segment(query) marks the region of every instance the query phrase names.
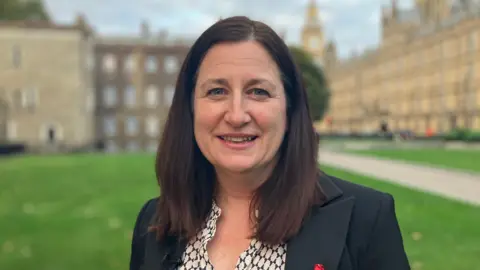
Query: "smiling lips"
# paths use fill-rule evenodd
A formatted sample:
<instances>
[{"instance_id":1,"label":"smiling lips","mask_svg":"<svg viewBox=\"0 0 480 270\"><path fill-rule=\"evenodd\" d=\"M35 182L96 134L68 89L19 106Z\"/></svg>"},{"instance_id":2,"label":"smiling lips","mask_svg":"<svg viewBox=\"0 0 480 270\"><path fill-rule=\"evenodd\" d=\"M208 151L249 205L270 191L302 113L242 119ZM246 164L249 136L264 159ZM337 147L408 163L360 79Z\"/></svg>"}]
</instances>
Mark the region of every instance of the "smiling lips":
<instances>
[{"instance_id":1,"label":"smiling lips","mask_svg":"<svg viewBox=\"0 0 480 270\"><path fill-rule=\"evenodd\" d=\"M225 141L236 143L241 143L255 140L258 137L256 136L219 136L219 138Z\"/></svg>"},{"instance_id":2,"label":"smiling lips","mask_svg":"<svg viewBox=\"0 0 480 270\"><path fill-rule=\"evenodd\" d=\"M232 148L236 150L240 150L245 149L251 147L254 143L254 141L259 137L255 135L245 134L225 134L227 135L217 136L227 147Z\"/></svg>"}]
</instances>

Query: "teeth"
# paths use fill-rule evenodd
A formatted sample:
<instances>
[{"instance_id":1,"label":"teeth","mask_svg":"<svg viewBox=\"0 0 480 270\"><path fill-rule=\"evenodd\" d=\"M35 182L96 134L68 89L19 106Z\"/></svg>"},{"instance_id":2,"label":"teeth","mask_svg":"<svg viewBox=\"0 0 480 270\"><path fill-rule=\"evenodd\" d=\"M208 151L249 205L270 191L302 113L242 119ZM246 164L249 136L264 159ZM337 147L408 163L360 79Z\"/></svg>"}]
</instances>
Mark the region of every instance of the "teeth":
<instances>
[{"instance_id":1,"label":"teeth","mask_svg":"<svg viewBox=\"0 0 480 270\"><path fill-rule=\"evenodd\" d=\"M240 142L252 141L255 137L254 136L248 137L236 137L222 136L222 139L227 141L239 143Z\"/></svg>"}]
</instances>

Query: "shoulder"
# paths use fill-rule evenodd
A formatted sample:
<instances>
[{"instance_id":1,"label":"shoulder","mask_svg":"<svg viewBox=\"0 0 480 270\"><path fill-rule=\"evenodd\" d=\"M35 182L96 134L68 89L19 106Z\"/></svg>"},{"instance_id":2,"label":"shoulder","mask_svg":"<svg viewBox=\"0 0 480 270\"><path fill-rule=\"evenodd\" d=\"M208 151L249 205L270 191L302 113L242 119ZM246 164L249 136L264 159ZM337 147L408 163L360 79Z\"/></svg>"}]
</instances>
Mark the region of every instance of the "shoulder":
<instances>
[{"instance_id":1,"label":"shoulder","mask_svg":"<svg viewBox=\"0 0 480 270\"><path fill-rule=\"evenodd\" d=\"M374 236L379 237L381 235L386 236L394 234L399 235L400 231L395 208L395 201L393 196L389 193L378 190L329 175L326 175L335 186L341 191L341 195L335 200L341 200L351 198L355 199L350 219L350 226L351 236L359 243L367 243L371 241Z\"/></svg>"},{"instance_id":2,"label":"shoulder","mask_svg":"<svg viewBox=\"0 0 480 270\"><path fill-rule=\"evenodd\" d=\"M343 193L342 197L354 197L357 205L358 204L369 206L381 204L383 202L393 200L393 196L391 194L369 187L351 182L350 180L345 179L341 179L337 177L329 175L326 175Z\"/></svg>"},{"instance_id":3,"label":"shoulder","mask_svg":"<svg viewBox=\"0 0 480 270\"><path fill-rule=\"evenodd\" d=\"M370 234L385 222L396 224L397 222L394 199L391 194L362 185L351 182L348 180L338 178L330 175L326 175L333 184L335 186L340 190L341 194L342 195L330 203L335 203L336 200L341 200L350 198L354 198L354 206L352 209L350 220L350 230L354 231L358 231L361 235L365 236ZM390 226L390 228L396 229L398 226Z\"/></svg>"},{"instance_id":4,"label":"shoulder","mask_svg":"<svg viewBox=\"0 0 480 270\"><path fill-rule=\"evenodd\" d=\"M340 201L350 198L354 198L354 205L351 213L349 225L349 231L347 239L347 245L351 255L357 258L360 264L362 269L382 269L401 270L410 269L409 262L404 248L402 235L396 213L394 199L391 194L374 189L331 176L327 176L334 185L340 190L342 195L335 199Z\"/></svg>"},{"instance_id":5,"label":"shoulder","mask_svg":"<svg viewBox=\"0 0 480 270\"><path fill-rule=\"evenodd\" d=\"M154 197L156 198L152 198L145 200L140 209L138 216L144 216L148 214L153 210L153 211L156 210L156 206L158 201L158 197Z\"/></svg>"},{"instance_id":6,"label":"shoulder","mask_svg":"<svg viewBox=\"0 0 480 270\"><path fill-rule=\"evenodd\" d=\"M158 197L157 197L146 200L145 202L144 202L139 211L137 214L137 218L136 218L134 234L142 234L147 232L149 224L156 212Z\"/></svg>"},{"instance_id":7,"label":"shoulder","mask_svg":"<svg viewBox=\"0 0 480 270\"><path fill-rule=\"evenodd\" d=\"M130 264L130 270L136 270L140 269L143 263L145 254L145 250L146 236L148 233L148 228L151 221L156 211L156 207L158 198L152 198L144 202L137 215L133 231L131 247Z\"/></svg>"}]
</instances>

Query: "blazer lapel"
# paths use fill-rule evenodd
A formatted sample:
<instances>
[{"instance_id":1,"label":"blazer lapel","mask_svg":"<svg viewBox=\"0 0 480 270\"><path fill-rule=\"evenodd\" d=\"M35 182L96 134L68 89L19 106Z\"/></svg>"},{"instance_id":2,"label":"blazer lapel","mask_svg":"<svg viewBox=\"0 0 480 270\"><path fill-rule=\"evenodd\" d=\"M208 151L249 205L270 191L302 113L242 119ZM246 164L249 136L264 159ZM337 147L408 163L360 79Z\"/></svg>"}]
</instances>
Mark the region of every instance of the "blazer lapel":
<instances>
[{"instance_id":1,"label":"blazer lapel","mask_svg":"<svg viewBox=\"0 0 480 270\"><path fill-rule=\"evenodd\" d=\"M315 264L323 264L326 270L336 270L338 266L344 247L349 225L350 218L354 202L354 197L342 198L343 193L326 175L322 175L319 182L326 197L324 204L314 208L311 215L302 228L299 234L288 242L286 262L285 270L310 270L314 269ZM176 262L182 255L188 243L183 241L179 242L177 238L173 237L167 241L158 242L155 238L155 233L150 232L146 236L145 262L141 270L163 270L178 269L175 266Z\"/></svg>"},{"instance_id":2,"label":"blazer lapel","mask_svg":"<svg viewBox=\"0 0 480 270\"><path fill-rule=\"evenodd\" d=\"M151 232L146 235L146 243L145 248L144 263L141 270L153 270L164 269L159 267L163 264L163 260L165 257L167 248L163 245L157 241L154 233Z\"/></svg>"},{"instance_id":3,"label":"blazer lapel","mask_svg":"<svg viewBox=\"0 0 480 270\"><path fill-rule=\"evenodd\" d=\"M305 223L298 235L293 238L288 242L286 262L285 270L310 270L314 269L315 264L323 264L326 270L337 270L345 243L354 201L354 197L342 198L343 193L332 181L328 176L322 175L319 182L326 197L325 204L314 208L310 217Z\"/></svg>"},{"instance_id":4,"label":"blazer lapel","mask_svg":"<svg viewBox=\"0 0 480 270\"><path fill-rule=\"evenodd\" d=\"M144 262L143 267L142 265L141 270L170 270L177 269L181 261L182 256L187 244L187 241L179 241L178 237L171 236L163 241L157 241L155 233L149 232L146 236L146 242Z\"/></svg>"}]
</instances>

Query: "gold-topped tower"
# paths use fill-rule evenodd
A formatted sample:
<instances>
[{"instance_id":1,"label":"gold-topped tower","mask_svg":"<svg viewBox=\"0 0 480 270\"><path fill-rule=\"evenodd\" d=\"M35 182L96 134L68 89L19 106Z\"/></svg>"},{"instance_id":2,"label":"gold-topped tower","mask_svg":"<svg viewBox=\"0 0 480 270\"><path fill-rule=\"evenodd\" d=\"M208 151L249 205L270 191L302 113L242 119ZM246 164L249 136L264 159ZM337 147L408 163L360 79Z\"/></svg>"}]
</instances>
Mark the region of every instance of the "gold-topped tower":
<instances>
[{"instance_id":1,"label":"gold-topped tower","mask_svg":"<svg viewBox=\"0 0 480 270\"><path fill-rule=\"evenodd\" d=\"M323 65L324 61L324 54L325 40L320 18L319 14L319 10L315 0L310 0L307 9L306 14L305 23L303 27L301 36L302 42L302 47L312 55L318 64Z\"/></svg>"}]
</instances>

